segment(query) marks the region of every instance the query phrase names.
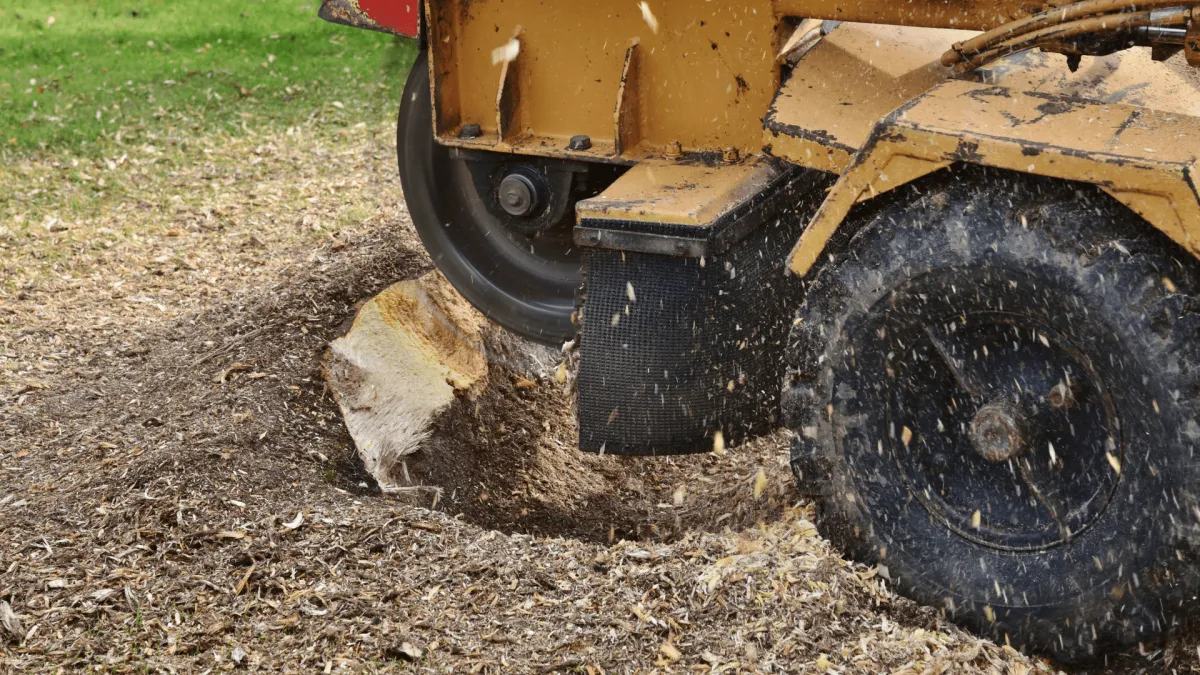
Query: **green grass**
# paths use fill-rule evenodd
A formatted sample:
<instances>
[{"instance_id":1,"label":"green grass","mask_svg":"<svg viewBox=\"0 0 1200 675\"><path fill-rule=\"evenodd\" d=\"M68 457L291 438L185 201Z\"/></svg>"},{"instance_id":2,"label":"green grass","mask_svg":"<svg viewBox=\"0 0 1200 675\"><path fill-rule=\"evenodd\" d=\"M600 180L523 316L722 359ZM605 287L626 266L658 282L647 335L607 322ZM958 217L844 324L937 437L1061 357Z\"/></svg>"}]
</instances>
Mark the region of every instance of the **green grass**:
<instances>
[{"instance_id":1,"label":"green grass","mask_svg":"<svg viewBox=\"0 0 1200 675\"><path fill-rule=\"evenodd\" d=\"M318 0L6 0L0 8L0 153L50 151L93 156L117 145L221 132L236 134L266 125L289 126L307 122L346 125L393 115L416 46L387 35L329 24L317 18Z\"/></svg>"}]
</instances>

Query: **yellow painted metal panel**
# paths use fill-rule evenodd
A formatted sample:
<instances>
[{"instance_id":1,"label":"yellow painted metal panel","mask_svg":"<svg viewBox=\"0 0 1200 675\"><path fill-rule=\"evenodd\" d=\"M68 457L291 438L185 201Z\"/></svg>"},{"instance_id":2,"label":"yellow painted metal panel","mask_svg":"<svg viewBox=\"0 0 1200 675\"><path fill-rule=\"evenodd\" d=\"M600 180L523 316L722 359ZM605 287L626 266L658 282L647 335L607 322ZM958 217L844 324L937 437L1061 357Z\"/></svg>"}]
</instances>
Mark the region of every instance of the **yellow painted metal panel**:
<instances>
[{"instance_id":1,"label":"yellow painted metal panel","mask_svg":"<svg viewBox=\"0 0 1200 675\"><path fill-rule=\"evenodd\" d=\"M1126 50L1109 56L1084 58L1078 71L1072 74L1065 66L1065 56L1040 52L1027 52L1006 57L973 75L980 81L1004 86L1010 89L1082 98L1097 102L1133 105L1196 116L1200 116L1200 73L1178 59L1167 62L1153 62L1148 48Z\"/></svg>"},{"instance_id":2,"label":"yellow painted metal panel","mask_svg":"<svg viewBox=\"0 0 1200 675\"><path fill-rule=\"evenodd\" d=\"M761 150L761 121L778 86L779 21L767 0L732 3L686 0L654 4L654 26L643 17L637 4L587 2L549 3L533 0L443 0L431 6L430 41L436 88L442 92L437 124L441 141L449 145L588 158L611 158L615 150L614 117L628 48L638 43L636 91L624 93L637 99L640 145L623 149L626 157L640 157L677 140L685 150L736 147L743 153ZM509 139L496 138L496 98L503 64L493 63L492 51L506 44L516 34L520 49L512 64L518 79L520 128ZM588 135L594 144L591 152L567 153L567 140L574 135ZM479 124L485 134L477 139L458 139L458 130L466 123Z\"/></svg>"},{"instance_id":3,"label":"yellow painted metal panel","mask_svg":"<svg viewBox=\"0 0 1200 675\"><path fill-rule=\"evenodd\" d=\"M773 154L812 168L840 172L852 156L864 143L877 122L893 110L946 79L953 71L941 65L939 59L946 46L971 34L937 29L844 24L824 38L805 55L777 95L765 122L764 145L770 147ZM797 145L788 139L798 139L805 142Z\"/></svg>"},{"instance_id":4,"label":"yellow painted metal panel","mask_svg":"<svg viewBox=\"0 0 1200 675\"><path fill-rule=\"evenodd\" d=\"M939 65L943 46L963 38L963 31L859 25L842 25L807 53L781 88L765 122L764 143L774 155L808 167L841 173L881 118L908 101L953 77L952 71ZM1184 64L1151 62L1148 49L1135 49L1104 57L1086 58L1076 74L1065 69L1063 56L1034 52L1011 55L965 77L963 81L997 85L1016 91L1084 99L1097 103L1127 105L1200 117L1200 75ZM976 112L955 103L956 108L945 111L947 118L967 119Z\"/></svg>"},{"instance_id":5,"label":"yellow painted metal panel","mask_svg":"<svg viewBox=\"0 0 1200 675\"><path fill-rule=\"evenodd\" d=\"M723 214L761 192L780 172L769 162L751 159L737 164L707 165L703 163L683 163L666 160L646 160L630 169L600 195L578 202L576 212L579 220L628 220L684 224L701 226L710 224Z\"/></svg>"},{"instance_id":6,"label":"yellow painted metal panel","mask_svg":"<svg viewBox=\"0 0 1200 675\"><path fill-rule=\"evenodd\" d=\"M904 167L900 178L913 177L938 167L959 161L1096 184L1120 199L1193 254L1200 254L1200 203L1192 181L1200 151L1200 118L1128 105L1102 103L961 81L947 81L879 122L870 139L837 183L791 254L789 269L803 276L817 261L829 239L856 202L883 189L904 184L902 180L880 181L891 165Z\"/></svg>"}]
</instances>

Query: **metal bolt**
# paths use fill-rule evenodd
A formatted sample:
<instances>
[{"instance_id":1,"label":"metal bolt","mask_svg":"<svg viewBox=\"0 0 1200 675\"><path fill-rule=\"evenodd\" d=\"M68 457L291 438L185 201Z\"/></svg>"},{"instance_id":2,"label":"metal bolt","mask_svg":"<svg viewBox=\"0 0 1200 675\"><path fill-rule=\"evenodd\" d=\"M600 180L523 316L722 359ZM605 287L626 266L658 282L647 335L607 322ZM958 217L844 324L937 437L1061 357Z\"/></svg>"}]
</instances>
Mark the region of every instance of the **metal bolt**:
<instances>
[{"instance_id":1,"label":"metal bolt","mask_svg":"<svg viewBox=\"0 0 1200 675\"><path fill-rule=\"evenodd\" d=\"M528 216L534 211L537 201L536 194L536 188L530 179L523 175L514 172L502 179L498 191L499 201L504 211L513 216Z\"/></svg>"},{"instance_id":2,"label":"metal bolt","mask_svg":"<svg viewBox=\"0 0 1200 675\"><path fill-rule=\"evenodd\" d=\"M666 158L675 159L682 156L682 148L681 143L677 140L673 140L668 143L665 154Z\"/></svg>"},{"instance_id":3,"label":"metal bolt","mask_svg":"<svg viewBox=\"0 0 1200 675\"><path fill-rule=\"evenodd\" d=\"M739 157L739 152L737 148L733 147L728 147L723 150L722 155L724 161L730 163L738 161Z\"/></svg>"},{"instance_id":4,"label":"metal bolt","mask_svg":"<svg viewBox=\"0 0 1200 675\"><path fill-rule=\"evenodd\" d=\"M474 139L482 136L482 130L480 125L476 123L463 124L460 130L459 137L462 139Z\"/></svg>"},{"instance_id":5,"label":"metal bolt","mask_svg":"<svg viewBox=\"0 0 1200 675\"><path fill-rule=\"evenodd\" d=\"M590 149L592 144L589 136L585 135L574 135L570 139L568 148L573 151L584 151Z\"/></svg>"}]
</instances>

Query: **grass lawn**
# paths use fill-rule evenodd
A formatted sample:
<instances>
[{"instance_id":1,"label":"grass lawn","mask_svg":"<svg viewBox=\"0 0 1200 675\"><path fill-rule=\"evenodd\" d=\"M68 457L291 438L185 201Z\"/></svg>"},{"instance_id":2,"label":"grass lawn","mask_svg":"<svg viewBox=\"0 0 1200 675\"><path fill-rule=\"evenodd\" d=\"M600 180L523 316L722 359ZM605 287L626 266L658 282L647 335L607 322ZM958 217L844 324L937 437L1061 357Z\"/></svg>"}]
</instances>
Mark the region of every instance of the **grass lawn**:
<instances>
[{"instance_id":1,"label":"grass lawn","mask_svg":"<svg viewBox=\"0 0 1200 675\"><path fill-rule=\"evenodd\" d=\"M407 69L416 51L413 43L382 34L333 25L316 18L318 0L5 0L0 7L0 159L38 151L75 156L102 156L130 144L167 144L193 135L237 134L266 125L329 124L343 126L394 115Z\"/></svg>"}]
</instances>

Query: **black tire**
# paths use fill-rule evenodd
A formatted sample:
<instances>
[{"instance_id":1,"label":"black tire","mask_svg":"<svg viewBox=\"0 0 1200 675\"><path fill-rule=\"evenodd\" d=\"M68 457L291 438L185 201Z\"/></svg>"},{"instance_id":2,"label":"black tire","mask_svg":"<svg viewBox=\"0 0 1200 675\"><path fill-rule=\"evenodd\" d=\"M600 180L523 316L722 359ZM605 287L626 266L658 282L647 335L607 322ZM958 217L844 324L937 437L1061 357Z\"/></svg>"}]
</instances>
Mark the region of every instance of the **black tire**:
<instances>
[{"instance_id":1,"label":"black tire","mask_svg":"<svg viewBox=\"0 0 1200 675\"><path fill-rule=\"evenodd\" d=\"M532 339L556 347L576 334L571 318L575 303L575 294L582 282L581 268L582 254L570 245L570 231L556 233L556 240L526 236L505 227L482 206L467 166L434 140L428 61L425 52L420 52L407 78L400 109L397 131L398 164L404 196L414 227L438 269L469 302L499 325Z\"/></svg>"},{"instance_id":2,"label":"black tire","mask_svg":"<svg viewBox=\"0 0 1200 675\"><path fill-rule=\"evenodd\" d=\"M792 462L801 490L817 498L820 530L853 559L882 566L899 591L923 604L943 607L952 620L994 639L1073 662L1158 639L1180 624L1196 593L1197 478L1198 404L1200 397L1200 276L1197 261L1094 186L962 166L870 202L845 225L852 235L812 278L789 345L790 374L784 392L785 420L794 433ZM1011 457L984 454L981 434L997 407L1013 406Z\"/></svg>"}]
</instances>

